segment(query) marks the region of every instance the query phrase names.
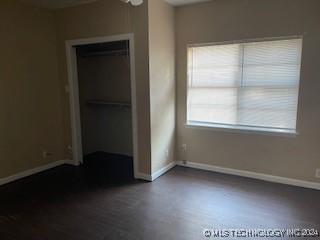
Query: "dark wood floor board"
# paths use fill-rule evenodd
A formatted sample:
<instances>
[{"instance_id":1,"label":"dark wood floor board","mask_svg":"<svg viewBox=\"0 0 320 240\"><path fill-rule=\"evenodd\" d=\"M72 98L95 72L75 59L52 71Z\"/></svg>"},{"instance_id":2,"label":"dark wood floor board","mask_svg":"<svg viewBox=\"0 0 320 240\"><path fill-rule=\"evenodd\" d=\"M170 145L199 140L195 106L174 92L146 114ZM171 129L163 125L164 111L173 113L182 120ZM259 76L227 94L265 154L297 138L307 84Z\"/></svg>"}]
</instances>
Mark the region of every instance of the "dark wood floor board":
<instances>
[{"instance_id":1,"label":"dark wood floor board","mask_svg":"<svg viewBox=\"0 0 320 240\"><path fill-rule=\"evenodd\" d=\"M127 178L123 182L120 177L113 180L108 176L104 179L103 168L99 167L99 172L91 165L88 170L86 166L79 167L63 166L38 175L4 186L0 187L0 240L7 240L65 240L107 240L111 239L180 240L204 239L202 232L205 228L314 228L320 229L320 191L294 187L238 177L179 167L175 168L154 182L148 183Z\"/></svg>"}]
</instances>

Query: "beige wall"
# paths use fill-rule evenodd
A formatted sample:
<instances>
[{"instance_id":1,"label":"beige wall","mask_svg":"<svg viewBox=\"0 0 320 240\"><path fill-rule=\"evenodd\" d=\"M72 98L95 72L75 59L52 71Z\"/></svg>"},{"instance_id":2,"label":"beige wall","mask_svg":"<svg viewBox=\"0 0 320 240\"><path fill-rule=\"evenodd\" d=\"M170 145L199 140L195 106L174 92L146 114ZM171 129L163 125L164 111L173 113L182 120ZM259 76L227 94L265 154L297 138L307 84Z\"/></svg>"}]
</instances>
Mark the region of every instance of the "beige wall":
<instances>
[{"instance_id":1,"label":"beige wall","mask_svg":"<svg viewBox=\"0 0 320 240\"><path fill-rule=\"evenodd\" d=\"M101 0L96 2L56 11L56 16L59 45L59 52L61 84L62 107L64 119L63 126L63 133L64 131L63 142L64 146L71 145L71 136L69 102L69 96L63 92L64 86L68 84L65 51L65 40L103 36L107 36L134 32L135 36L136 86L138 121L138 147L139 171L147 174L151 174L151 158L150 154L151 150L150 139L150 112L149 89L148 46L148 6L147 2L138 7L133 7L118 0ZM71 158L70 154L65 151L65 156Z\"/></svg>"},{"instance_id":2,"label":"beige wall","mask_svg":"<svg viewBox=\"0 0 320 240\"><path fill-rule=\"evenodd\" d=\"M320 167L320 130L319 126L320 118L320 73L319 69L320 61L319 43L320 39L320 2L316 0L216 0L208 3L186 6L178 8L176 13L177 79L177 118L179 159L184 160L181 145L185 142L188 146L186 158L189 161L263 173L286 177L319 182L320 180L315 178L315 170ZM188 129L184 127L186 120L186 99L187 65L186 46L191 43L203 43L269 37L291 36L289 35L305 34L303 50L301 84L298 119L298 130L300 134L295 138L259 135L260 134L231 133L208 130Z\"/></svg>"},{"instance_id":3,"label":"beige wall","mask_svg":"<svg viewBox=\"0 0 320 240\"><path fill-rule=\"evenodd\" d=\"M163 0L149 0L149 51L150 83L150 96L151 130L151 156L152 171L153 173L175 160L175 74L175 34L174 29L175 23L174 12L174 8Z\"/></svg>"},{"instance_id":4,"label":"beige wall","mask_svg":"<svg viewBox=\"0 0 320 240\"><path fill-rule=\"evenodd\" d=\"M142 6L132 7L117 0L103 0L93 3L51 12L17 3L13 0L2 0L0 4L0 43L1 47L0 64L0 105L3 114L0 115L0 178L58 160L72 158L66 146L71 145L69 98L64 89L68 82L65 55L65 40L112 35L134 32L135 36L137 94L138 108L139 154L140 172L148 174L156 171L174 159L190 161L311 181L320 181L314 178L316 168L320 168L320 129L317 125L320 121L320 81L320 54L318 45L320 41L320 2L315 0L216 0L212 2L180 7L175 10L163 1L153 0L146 1ZM304 34L304 42L298 122L299 135L295 138L194 129L184 128L186 111L186 45L190 43L200 43L257 38L286 36ZM177 144L175 148L175 114L174 31L176 35L176 46L177 86L176 94L177 108ZM53 156L46 159L42 157L43 149L52 152ZM181 146L185 142L188 146L186 157L182 152ZM169 157L165 155L169 149Z\"/></svg>"},{"instance_id":5,"label":"beige wall","mask_svg":"<svg viewBox=\"0 0 320 240\"><path fill-rule=\"evenodd\" d=\"M13 174L40 166L58 160L62 160L61 145L61 117L59 95L56 37L54 15L48 11L20 4L13 0L0 0L0 14L1 18L0 25L0 44L1 48L0 61L0 107L1 111L0 118L0 178L6 177ZM43 150L54 153L52 157L43 159L42 154Z\"/></svg>"}]
</instances>

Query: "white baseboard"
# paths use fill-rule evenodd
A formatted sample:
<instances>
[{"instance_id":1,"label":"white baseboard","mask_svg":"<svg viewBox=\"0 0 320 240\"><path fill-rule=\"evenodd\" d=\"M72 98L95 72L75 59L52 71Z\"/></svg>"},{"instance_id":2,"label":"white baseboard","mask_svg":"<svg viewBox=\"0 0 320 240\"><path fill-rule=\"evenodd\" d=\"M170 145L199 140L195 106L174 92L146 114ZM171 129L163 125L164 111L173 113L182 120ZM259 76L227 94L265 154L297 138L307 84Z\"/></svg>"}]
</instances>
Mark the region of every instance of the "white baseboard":
<instances>
[{"instance_id":1,"label":"white baseboard","mask_svg":"<svg viewBox=\"0 0 320 240\"><path fill-rule=\"evenodd\" d=\"M271 175L253 172L222 167L211 165L192 162L187 162L185 165L182 161L172 162L166 166L151 175L142 173L137 173L134 178L144 180L151 182L155 180L177 165L192 168L204 170L221 173L244 177L256 179L271 182L289 185L307 188L313 189L320 190L320 183L300 180ZM67 164L77 166L80 164L71 160L61 160L49 164L32 169L21 172L22 173L15 174L5 178L0 178L0 186L35 174L42 172L61 165Z\"/></svg>"},{"instance_id":2,"label":"white baseboard","mask_svg":"<svg viewBox=\"0 0 320 240\"><path fill-rule=\"evenodd\" d=\"M167 172L171 169L176 166L176 162L175 161L170 163L169 164L152 174L153 175L141 173L136 174L135 178L138 179L145 180L151 182L152 182Z\"/></svg>"},{"instance_id":3,"label":"white baseboard","mask_svg":"<svg viewBox=\"0 0 320 240\"><path fill-rule=\"evenodd\" d=\"M170 163L169 164L157 171L151 175L152 182L153 181L155 180L170 170L174 167L176 166L176 162L175 161Z\"/></svg>"},{"instance_id":4,"label":"white baseboard","mask_svg":"<svg viewBox=\"0 0 320 240\"><path fill-rule=\"evenodd\" d=\"M152 176L148 174L140 173L140 172L136 174L135 173L135 178L138 179L147 181L152 182Z\"/></svg>"},{"instance_id":5,"label":"white baseboard","mask_svg":"<svg viewBox=\"0 0 320 240\"><path fill-rule=\"evenodd\" d=\"M177 165L181 166L210 171L214 172L227 174L256 179L271 182L301 187L313 189L320 190L320 183L300 180L271 175L253 172L221 167L217 166L198 163L192 162L188 162L185 164L181 161L177 161Z\"/></svg>"},{"instance_id":6,"label":"white baseboard","mask_svg":"<svg viewBox=\"0 0 320 240\"><path fill-rule=\"evenodd\" d=\"M79 166L80 164L79 163L72 160L61 160L42 166L38 167L15 174L5 178L0 178L0 186L20 179L39 173L50 169L59 166L66 164L75 166ZM176 162L173 162L151 175L142 173L137 173L135 176L136 179L139 179L151 182L153 181L171 169L176 165Z\"/></svg>"},{"instance_id":7,"label":"white baseboard","mask_svg":"<svg viewBox=\"0 0 320 240\"><path fill-rule=\"evenodd\" d=\"M72 160L64 160L64 164L76 166L80 166L80 163L76 161Z\"/></svg>"},{"instance_id":8,"label":"white baseboard","mask_svg":"<svg viewBox=\"0 0 320 240\"><path fill-rule=\"evenodd\" d=\"M17 180L33 175L39 173L56 167L67 163L70 160L61 160L59 161L53 162L43 166L37 167L33 169L27 170L4 178L0 178L0 186Z\"/></svg>"}]
</instances>

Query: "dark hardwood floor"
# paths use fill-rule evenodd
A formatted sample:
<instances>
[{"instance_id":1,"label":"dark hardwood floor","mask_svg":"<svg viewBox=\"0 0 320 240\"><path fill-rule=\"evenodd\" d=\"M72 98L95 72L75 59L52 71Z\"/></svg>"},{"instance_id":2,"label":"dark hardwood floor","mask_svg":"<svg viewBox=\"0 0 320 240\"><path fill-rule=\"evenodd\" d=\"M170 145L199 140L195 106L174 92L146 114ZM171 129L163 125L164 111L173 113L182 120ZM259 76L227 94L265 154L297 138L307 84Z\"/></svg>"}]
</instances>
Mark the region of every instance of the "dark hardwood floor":
<instances>
[{"instance_id":1,"label":"dark hardwood floor","mask_svg":"<svg viewBox=\"0 0 320 240\"><path fill-rule=\"evenodd\" d=\"M0 239L43 240L84 240L131 239L164 240L179 239L183 240L206 239L203 235L204 228L315 228L320 230L320 191L299 188L238 177L179 167L175 168L154 182L149 183L128 178L112 178L105 175L104 169L108 172L104 167L91 162L81 167L64 166L0 187ZM311 239L309 238L289 238L293 239Z\"/></svg>"}]
</instances>

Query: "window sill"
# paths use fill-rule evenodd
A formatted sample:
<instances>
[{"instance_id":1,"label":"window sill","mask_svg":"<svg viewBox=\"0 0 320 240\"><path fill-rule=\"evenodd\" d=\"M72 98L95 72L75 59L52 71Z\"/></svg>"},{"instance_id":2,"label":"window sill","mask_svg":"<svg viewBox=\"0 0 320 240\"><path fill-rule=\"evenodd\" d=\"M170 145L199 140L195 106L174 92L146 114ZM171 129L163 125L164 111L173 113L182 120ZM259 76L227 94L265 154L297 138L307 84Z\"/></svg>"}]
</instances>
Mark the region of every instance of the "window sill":
<instances>
[{"instance_id":1,"label":"window sill","mask_svg":"<svg viewBox=\"0 0 320 240\"><path fill-rule=\"evenodd\" d=\"M291 137L297 137L298 133L297 131L293 130L286 129L266 128L260 127L238 126L234 125L214 124L209 123L193 122L189 122L184 126L187 128L196 129L200 129L217 131L221 131L235 133L251 134L268 135L272 136Z\"/></svg>"}]
</instances>

